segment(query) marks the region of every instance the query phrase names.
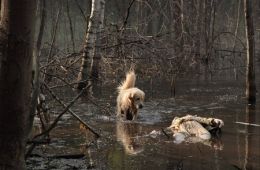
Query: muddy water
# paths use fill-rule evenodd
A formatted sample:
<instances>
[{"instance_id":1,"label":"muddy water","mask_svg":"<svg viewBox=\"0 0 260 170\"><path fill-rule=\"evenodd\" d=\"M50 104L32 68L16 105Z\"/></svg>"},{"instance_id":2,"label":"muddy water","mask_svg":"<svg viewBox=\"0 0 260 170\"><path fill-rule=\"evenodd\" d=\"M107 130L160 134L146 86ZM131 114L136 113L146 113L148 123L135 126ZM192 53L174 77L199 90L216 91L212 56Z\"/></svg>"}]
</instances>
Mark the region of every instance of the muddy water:
<instances>
[{"instance_id":1,"label":"muddy water","mask_svg":"<svg viewBox=\"0 0 260 170\"><path fill-rule=\"evenodd\" d=\"M247 106L245 100L243 83L233 82L220 83L216 82L207 83L182 81L178 83L176 87L176 95L173 99L170 89L169 84L163 83L154 87L150 85L140 83L139 87L145 91L147 100L136 122L122 122L116 121L113 111L115 104L116 93L114 91L115 85L104 88L100 88L93 94L97 96L93 100L103 106L110 106L112 115L103 112L91 103L84 99L79 100L72 109L84 120L97 130L101 137L97 140L73 118L69 115L65 115L57 128L51 134L51 144L37 147L33 152L34 156L30 158L27 162L29 169L113 169L117 170L125 169L129 170L136 169L173 169L177 170L186 169L192 170L205 169L219 170L246 169L260 169L260 104L259 99L255 108ZM221 118L225 123L220 137L206 141L192 140L180 143L174 142L171 134L165 135L162 130L169 126L172 120L176 116L185 116L187 113L201 116ZM75 159L52 158L53 155L76 155L84 153L86 156Z\"/></svg>"}]
</instances>

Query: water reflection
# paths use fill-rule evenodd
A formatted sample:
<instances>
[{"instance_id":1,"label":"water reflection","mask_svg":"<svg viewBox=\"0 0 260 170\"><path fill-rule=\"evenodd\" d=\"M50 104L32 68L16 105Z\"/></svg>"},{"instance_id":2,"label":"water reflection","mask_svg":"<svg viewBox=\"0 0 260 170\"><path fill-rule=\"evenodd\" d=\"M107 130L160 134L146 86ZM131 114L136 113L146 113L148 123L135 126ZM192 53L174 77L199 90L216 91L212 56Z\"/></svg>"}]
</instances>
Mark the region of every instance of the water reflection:
<instances>
[{"instance_id":1,"label":"water reflection","mask_svg":"<svg viewBox=\"0 0 260 170\"><path fill-rule=\"evenodd\" d=\"M116 133L117 139L123 146L126 154L133 155L135 155L143 151L143 147L141 144L140 137L139 135L141 131L141 127L139 124L131 122L125 121L117 121L116 129Z\"/></svg>"},{"instance_id":2,"label":"water reflection","mask_svg":"<svg viewBox=\"0 0 260 170\"><path fill-rule=\"evenodd\" d=\"M109 117L91 104L87 103L89 100L82 100L77 103L73 109L84 120L100 130L101 136L100 141L96 141L93 136L83 129L83 133L79 133L78 124L74 119L63 119L60 128L53 132L51 137L55 139L51 141L53 145L46 153L51 153L57 155L58 151L63 153L85 153L87 159L81 159L73 165L74 160L68 160L62 163L58 160L55 165L58 169L72 169L72 165L80 169L85 169L89 168L114 170L129 169L199 169L203 170L210 169L214 170L249 169L260 169L260 127L255 125L260 125L260 112L259 108L249 107L245 108L243 104L244 100L237 92L241 88L225 86L210 87L185 84L178 88L176 99L168 98L169 90L165 88L159 87L154 83L153 90L154 96L159 98L151 98L146 102L146 106L141 113L137 123L129 122L115 122L114 117ZM188 138L180 144L174 144L172 139L167 138L161 133L159 133L161 129L167 127L174 116L183 116L188 112L194 112L199 115L207 117L216 117L220 118L226 123L222 130L222 134L221 138L212 136L209 140L203 140L193 137ZM101 89L100 94L94 94L96 101L102 106L109 102L112 106L116 106L115 99L114 85ZM35 163L31 158L32 169L42 169L39 165L53 166L55 160L50 163L42 158ZM97 92L93 87L93 93ZM185 91L188 95L182 95ZM103 100L96 100L101 97Z\"/></svg>"},{"instance_id":3,"label":"water reflection","mask_svg":"<svg viewBox=\"0 0 260 170\"><path fill-rule=\"evenodd\" d=\"M245 126L245 152L244 169L247 170L252 170L254 166L253 165L254 156L253 152L255 148L254 143L253 145L254 131L255 128L253 126L247 125L249 126ZM247 105L246 109L246 113L245 122L251 123L255 121L255 106L253 105Z\"/></svg>"}]
</instances>

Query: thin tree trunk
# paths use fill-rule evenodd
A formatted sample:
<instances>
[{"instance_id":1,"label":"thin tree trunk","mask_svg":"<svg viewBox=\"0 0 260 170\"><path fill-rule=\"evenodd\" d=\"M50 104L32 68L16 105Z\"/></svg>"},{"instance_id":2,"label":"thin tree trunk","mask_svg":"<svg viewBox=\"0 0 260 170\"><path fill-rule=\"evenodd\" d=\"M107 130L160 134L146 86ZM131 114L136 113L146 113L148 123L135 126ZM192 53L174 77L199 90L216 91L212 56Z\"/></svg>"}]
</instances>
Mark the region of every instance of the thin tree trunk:
<instances>
[{"instance_id":1,"label":"thin tree trunk","mask_svg":"<svg viewBox=\"0 0 260 170\"><path fill-rule=\"evenodd\" d=\"M40 18L40 22L39 31L37 37L36 43L35 45L33 59L32 64L32 79L33 77L32 84L32 99L30 115L30 119L29 123L31 123L28 128L28 132L30 132L33 124L33 121L37 105L37 99L40 91L39 90L40 83L39 80L39 64L40 50L42 42L42 39L44 31L46 15L46 0L40 0L39 3L39 8L37 8L41 11L39 12Z\"/></svg>"},{"instance_id":2,"label":"thin tree trunk","mask_svg":"<svg viewBox=\"0 0 260 170\"><path fill-rule=\"evenodd\" d=\"M203 2L201 1L195 1L195 0L193 1L195 8L196 6L196 12L195 29L195 40L194 49L195 55L194 53L196 64L195 69L198 73L198 77L200 74L200 70L201 60L200 62L201 56L201 42L202 26L202 20L203 12L202 14L203 6Z\"/></svg>"},{"instance_id":3,"label":"thin tree trunk","mask_svg":"<svg viewBox=\"0 0 260 170\"><path fill-rule=\"evenodd\" d=\"M176 55L183 55L184 40L183 33L183 0L175 0L173 3L174 12L173 10L174 16L173 14L175 22L174 20L175 37L176 43L175 45L176 49L175 48Z\"/></svg>"},{"instance_id":4,"label":"thin tree trunk","mask_svg":"<svg viewBox=\"0 0 260 170\"><path fill-rule=\"evenodd\" d=\"M58 26L59 18L60 20L60 15L62 7L60 6L58 11L57 14L55 23L53 31L52 39L50 47L47 58L47 63L48 65L52 57L53 46L54 46L56 39L56 35ZM43 75L43 81L47 81L47 82L51 81L52 77L50 76L48 77L46 73L45 75ZM47 73L52 71L50 69L49 70L47 65L44 72Z\"/></svg>"},{"instance_id":5,"label":"thin tree trunk","mask_svg":"<svg viewBox=\"0 0 260 170\"><path fill-rule=\"evenodd\" d=\"M205 33L204 31L205 45L205 55L204 60L205 68L204 72L205 80L208 81L209 77L209 59L210 55L209 51L210 45L210 33L211 17L211 2L209 2L213 0L208 1L210 0L204 0L204 12L205 10L204 19L204 29Z\"/></svg>"},{"instance_id":6,"label":"thin tree trunk","mask_svg":"<svg viewBox=\"0 0 260 170\"><path fill-rule=\"evenodd\" d=\"M2 4L1 3L0 48L0 100L0 169L17 170L21 170L25 169L25 163L24 159L25 145L27 137L27 131L29 122L31 98L32 63L33 49L33 43L34 27L36 6L35 1L27 0L1 0Z\"/></svg>"},{"instance_id":7,"label":"thin tree trunk","mask_svg":"<svg viewBox=\"0 0 260 170\"><path fill-rule=\"evenodd\" d=\"M40 23L39 30L36 43L36 51L38 57L40 50L42 42L42 39L44 31L45 26L46 12L46 0L40 0L40 9L41 7L40 12L41 18Z\"/></svg>"},{"instance_id":8,"label":"thin tree trunk","mask_svg":"<svg viewBox=\"0 0 260 170\"><path fill-rule=\"evenodd\" d=\"M93 60L94 56L95 48L96 35L99 28L100 17L101 17L100 13L102 5L103 4L106 2L103 0L92 0L92 5L90 19L88 24L88 28L85 40L85 44L83 53L83 57L79 75L78 77L78 81L81 83L78 83L78 89L81 89L85 87L88 81L92 71Z\"/></svg>"},{"instance_id":9,"label":"thin tree trunk","mask_svg":"<svg viewBox=\"0 0 260 170\"><path fill-rule=\"evenodd\" d=\"M252 13L252 1L248 0L244 0L244 5L245 23L246 27L245 28L246 32L247 50L247 54L246 73L246 94L247 100L249 104L255 104L256 100L256 95L255 76L254 61L255 51L254 32L253 18Z\"/></svg>"},{"instance_id":10,"label":"thin tree trunk","mask_svg":"<svg viewBox=\"0 0 260 170\"><path fill-rule=\"evenodd\" d=\"M214 40L215 26L216 9L216 4L215 0L212 0L211 5L211 34L210 49L210 54L213 47L214 42L213 42Z\"/></svg>"},{"instance_id":11,"label":"thin tree trunk","mask_svg":"<svg viewBox=\"0 0 260 170\"><path fill-rule=\"evenodd\" d=\"M100 47L102 43L103 24L104 20L105 4L105 0L101 2L100 14L99 18L100 18L98 31L97 32L95 53L94 56L91 66L91 75L94 80L97 80L99 77L99 64L101 57L101 52Z\"/></svg>"},{"instance_id":12,"label":"thin tree trunk","mask_svg":"<svg viewBox=\"0 0 260 170\"><path fill-rule=\"evenodd\" d=\"M183 24L183 0L175 0L173 3L173 10L174 28L174 32L175 36L174 45L175 55L177 56L178 60L178 66L173 76L174 85L176 82L177 76L181 70L182 62L184 59L184 38L183 33L184 29ZM175 92L175 86L174 88L174 94Z\"/></svg>"},{"instance_id":13,"label":"thin tree trunk","mask_svg":"<svg viewBox=\"0 0 260 170\"><path fill-rule=\"evenodd\" d=\"M241 0L237 0L239 1L236 3L238 3L237 12L236 21L237 19L236 24L235 31L234 35L235 35L233 46L233 50L235 50L236 42L237 39L236 39L238 31L240 20L240 11L241 7L240 9L241 4Z\"/></svg>"},{"instance_id":14,"label":"thin tree trunk","mask_svg":"<svg viewBox=\"0 0 260 170\"><path fill-rule=\"evenodd\" d=\"M74 35L73 31L72 22L70 14L69 4L69 0L67 0L66 4L67 14L69 22L70 29L70 33L72 44L73 51L75 54L75 46Z\"/></svg>"}]
</instances>

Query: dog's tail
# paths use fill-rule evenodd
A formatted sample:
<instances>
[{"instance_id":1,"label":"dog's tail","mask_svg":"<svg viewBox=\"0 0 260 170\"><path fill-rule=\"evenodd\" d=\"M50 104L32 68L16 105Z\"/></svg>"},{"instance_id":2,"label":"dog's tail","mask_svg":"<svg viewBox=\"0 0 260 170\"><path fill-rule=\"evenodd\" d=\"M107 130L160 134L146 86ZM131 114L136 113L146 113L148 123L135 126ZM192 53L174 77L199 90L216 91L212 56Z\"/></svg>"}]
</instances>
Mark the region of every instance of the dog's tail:
<instances>
[{"instance_id":1,"label":"dog's tail","mask_svg":"<svg viewBox=\"0 0 260 170\"><path fill-rule=\"evenodd\" d=\"M120 84L122 85L119 85L118 89L119 91L124 90L131 88L133 88L135 86L136 76L134 71L129 71L126 76L126 77L125 81Z\"/></svg>"}]
</instances>

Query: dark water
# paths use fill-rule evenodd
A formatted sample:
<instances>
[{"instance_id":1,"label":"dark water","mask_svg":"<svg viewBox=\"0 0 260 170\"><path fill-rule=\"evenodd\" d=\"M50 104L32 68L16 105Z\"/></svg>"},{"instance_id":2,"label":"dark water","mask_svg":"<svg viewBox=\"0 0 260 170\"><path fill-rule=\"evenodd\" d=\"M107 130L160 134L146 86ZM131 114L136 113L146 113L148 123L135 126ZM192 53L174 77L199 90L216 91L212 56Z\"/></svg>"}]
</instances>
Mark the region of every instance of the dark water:
<instances>
[{"instance_id":1,"label":"dark water","mask_svg":"<svg viewBox=\"0 0 260 170\"><path fill-rule=\"evenodd\" d=\"M122 122L116 121L113 113L116 97L115 86L111 86L97 90L96 96L93 100L103 107L108 106L110 107L112 115L104 112L91 103L84 99L79 100L72 109L85 121L97 130L101 137L97 140L85 128L80 128L80 124L72 117L68 114L64 116L58 127L51 133L51 144L37 147L33 153L38 156L31 157L27 162L29 169L109 169L113 170L131 169L169 169L177 170L186 169L191 170L206 169L219 170L246 169L255 170L260 169L260 104L259 99L255 108L249 107L245 101L243 82L227 82L223 83L215 82L207 83L184 81L178 83L176 87L176 95L173 99L168 83L161 83L152 88L149 84L141 84L138 86L146 92L146 98L145 107L141 110L137 122ZM220 138L207 141L195 141L176 144L171 135L167 136L160 130L168 127L175 116L183 116L187 114L218 118L223 120L225 125L222 129L222 134ZM52 158L51 155L56 155L81 154L82 152L87 156L76 159L70 159ZM249 126L243 123L251 123Z\"/></svg>"}]
</instances>

